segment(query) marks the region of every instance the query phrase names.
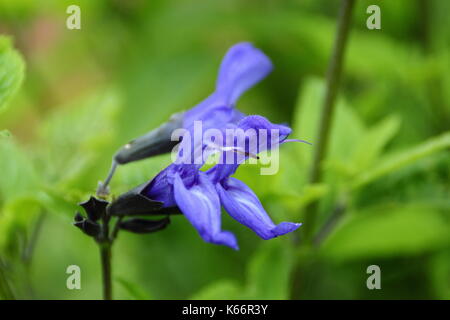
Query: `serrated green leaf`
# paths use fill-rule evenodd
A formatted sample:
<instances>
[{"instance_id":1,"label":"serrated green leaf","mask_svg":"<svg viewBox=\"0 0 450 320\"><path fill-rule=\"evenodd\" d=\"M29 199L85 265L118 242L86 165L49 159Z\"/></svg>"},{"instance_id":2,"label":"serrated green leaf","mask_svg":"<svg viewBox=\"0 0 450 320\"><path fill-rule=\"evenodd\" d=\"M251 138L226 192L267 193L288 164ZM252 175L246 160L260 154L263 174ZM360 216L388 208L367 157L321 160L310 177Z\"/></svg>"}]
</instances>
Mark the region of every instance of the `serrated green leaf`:
<instances>
[{"instance_id":1,"label":"serrated green leaf","mask_svg":"<svg viewBox=\"0 0 450 320\"><path fill-rule=\"evenodd\" d=\"M10 100L19 88L23 80L24 76L25 65L23 59L17 51L13 49L10 39L0 35L0 111L5 108Z\"/></svg>"},{"instance_id":2,"label":"serrated green leaf","mask_svg":"<svg viewBox=\"0 0 450 320\"><path fill-rule=\"evenodd\" d=\"M38 151L48 183L58 182L58 188L65 191L70 189L87 190L94 190L98 181L102 178L99 172L99 168L103 168L106 175L113 150L109 149L116 133L114 123L120 104L120 99L115 89L92 95L74 102L58 110L50 116L40 129L40 143Z\"/></svg>"},{"instance_id":3,"label":"serrated green leaf","mask_svg":"<svg viewBox=\"0 0 450 320\"><path fill-rule=\"evenodd\" d=\"M14 138L10 137L0 139L0 167L2 171L2 177L0 180L0 252L6 256L5 248L13 250L8 253L18 253L12 249L17 249L17 234L27 229L35 216L40 212L42 205L39 198L43 193L39 190L40 180L39 175L36 171L30 157L16 142Z\"/></svg>"}]
</instances>

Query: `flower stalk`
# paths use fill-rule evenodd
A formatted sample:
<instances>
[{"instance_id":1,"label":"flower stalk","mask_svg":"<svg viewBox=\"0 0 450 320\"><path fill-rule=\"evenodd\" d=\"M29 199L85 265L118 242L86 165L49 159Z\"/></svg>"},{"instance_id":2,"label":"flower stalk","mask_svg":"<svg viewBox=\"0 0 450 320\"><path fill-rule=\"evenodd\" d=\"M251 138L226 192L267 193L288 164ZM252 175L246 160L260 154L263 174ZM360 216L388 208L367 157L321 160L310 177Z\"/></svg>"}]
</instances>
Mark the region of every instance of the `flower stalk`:
<instances>
[{"instance_id":1,"label":"flower stalk","mask_svg":"<svg viewBox=\"0 0 450 320\"><path fill-rule=\"evenodd\" d=\"M103 300L112 300L112 290L111 271L112 267L111 260L111 253L112 241L109 236L109 225L110 217L107 209L102 219L102 232L100 240L98 242L100 249L101 265L102 269L103 295Z\"/></svg>"},{"instance_id":2,"label":"flower stalk","mask_svg":"<svg viewBox=\"0 0 450 320\"><path fill-rule=\"evenodd\" d=\"M104 300L113 300L112 273L112 246L117 237L120 230L140 234L147 234L162 230L170 223L169 214L177 214L177 210L170 208L161 210L162 202L154 201L140 194L142 190L143 186L139 186L116 198L114 196L110 202L100 198L91 197L86 201L79 204L85 211L84 215L79 212L76 213L74 219L74 225L82 231L86 235L91 237L95 240L99 247L102 278L103 296ZM133 215L146 216L166 216L162 219L152 219L134 218Z\"/></svg>"},{"instance_id":3,"label":"flower stalk","mask_svg":"<svg viewBox=\"0 0 450 320\"><path fill-rule=\"evenodd\" d=\"M101 262L102 270L103 294L103 300L112 300L112 292L111 269L111 249L112 243L108 241L109 242L99 243L100 249Z\"/></svg>"}]
</instances>

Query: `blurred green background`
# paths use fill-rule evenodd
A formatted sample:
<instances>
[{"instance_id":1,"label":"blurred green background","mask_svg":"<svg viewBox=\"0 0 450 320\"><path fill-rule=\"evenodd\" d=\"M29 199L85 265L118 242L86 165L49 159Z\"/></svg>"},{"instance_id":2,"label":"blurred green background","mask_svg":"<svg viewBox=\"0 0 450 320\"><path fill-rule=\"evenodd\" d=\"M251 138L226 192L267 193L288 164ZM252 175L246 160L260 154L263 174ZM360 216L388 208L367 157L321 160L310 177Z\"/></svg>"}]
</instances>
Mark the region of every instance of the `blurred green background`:
<instances>
[{"instance_id":1,"label":"blurred green background","mask_svg":"<svg viewBox=\"0 0 450 320\"><path fill-rule=\"evenodd\" d=\"M105 178L114 151L129 140L159 125L175 112L192 107L213 91L218 66L227 49L239 41L251 41L270 56L276 68L268 78L243 96L237 107L247 114L261 114L276 122L288 122L293 128L294 136L314 143L324 90L324 78L334 39L339 1L317 0L238 0L66 1L0 0L0 229L0 299L101 299L100 267L97 244L71 225L78 203L94 193L98 181ZM313 201L320 201L316 230L320 240L307 247L300 242L301 231L266 242L224 214L223 228L235 232L241 248L238 252L203 242L183 216L175 217L165 231L143 236L122 232L113 249L114 298L125 299L249 299L450 299L450 89L450 2L446 0L397 0L393 1L359 0L354 9L342 84L331 134L329 153L323 165L324 182L310 186L307 182L314 145L283 144L280 153L280 171L274 176L260 176L258 166L242 166L236 175L254 189L274 221L303 221L305 207ZM150 179L171 162L169 154L120 167L111 187L115 195ZM81 6L81 30L66 29L66 7L72 3ZM380 5L382 30L366 29L366 8L372 4ZM66 267L74 264L81 267L81 290L66 289ZM380 265L382 290L367 290L367 268L371 264Z\"/></svg>"}]
</instances>

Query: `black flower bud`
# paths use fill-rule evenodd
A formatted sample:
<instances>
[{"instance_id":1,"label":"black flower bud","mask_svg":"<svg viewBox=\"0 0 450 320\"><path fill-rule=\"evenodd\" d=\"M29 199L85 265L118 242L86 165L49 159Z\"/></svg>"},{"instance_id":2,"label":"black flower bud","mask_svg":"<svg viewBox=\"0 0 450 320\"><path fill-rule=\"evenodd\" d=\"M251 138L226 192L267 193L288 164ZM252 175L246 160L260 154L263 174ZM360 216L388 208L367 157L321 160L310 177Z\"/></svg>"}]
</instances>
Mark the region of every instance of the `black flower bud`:
<instances>
[{"instance_id":1,"label":"black flower bud","mask_svg":"<svg viewBox=\"0 0 450 320\"><path fill-rule=\"evenodd\" d=\"M93 237L97 237L100 235L101 231L101 227L98 223L85 219L76 221L82 216L78 212L76 216L75 215L75 220L74 225L84 232L86 234Z\"/></svg>"},{"instance_id":2,"label":"black flower bud","mask_svg":"<svg viewBox=\"0 0 450 320\"><path fill-rule=\"evenodd\" d=\"M83 207L86 212L88 216L89 220L96 221L100 219L101 217L105 215L106 211L106 207L108 206L109 202L95 198L91 196L89 200L86 201L79 204L79 205Z\"/></svg>"},{"instance_id":3,"label":"black flower bud","mask_svg":"<svg viewBox=\"0 0 450 320\"><path fill-rule=\"evenodd\" d=\"M179 141L172 141L171 138L172 132L176 129L182 127L183 119L183 113L178 113L173 115L168 122L140 137L133 140L124 146L115 154L114 159L118 164L124 164L162 154L170 152Z\"/></svg>"},{"instance_id":4,"label":"black flower bud","mask_svg":"<svg viewBox=\"0 0 450 320\"><path fill-rule=\"evenodd\" d=\"M120 196L109 206L108 211L110 215L117 216L142 215L153 214L163 207L163 202L153 200L149 198L142 194L142 190L143 191L147 184L143 184L125 193Z\"/></svg>"},{"instance_id":5,"label":"black flower bud","mask_svg":"<svg viewBox=\"0 0 450 320\"><path fill-rule=\"evenodd\" d=\"M133 218L125 220L120 222L120 229L135 233L142 234L155 232L163 229L170 223L170 219L168 217L158 220L149 220L137 218Z\"/></svg>"}]
</instances>

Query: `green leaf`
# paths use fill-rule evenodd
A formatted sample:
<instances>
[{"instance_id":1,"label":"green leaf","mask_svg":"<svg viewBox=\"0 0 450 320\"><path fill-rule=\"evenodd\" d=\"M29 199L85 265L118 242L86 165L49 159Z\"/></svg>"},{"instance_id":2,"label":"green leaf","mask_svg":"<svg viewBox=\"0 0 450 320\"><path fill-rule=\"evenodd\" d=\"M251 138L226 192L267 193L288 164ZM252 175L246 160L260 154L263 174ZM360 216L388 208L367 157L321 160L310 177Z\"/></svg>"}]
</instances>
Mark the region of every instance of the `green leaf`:
<instances>
[{"instance_id":1,"label":"green leaf","mask_svg":"<svg viewBox=\"0 0 450 320\"><path fill-rule=\"evenodd\" d=\"M22 58L18 52L12 48L11 40L4 36L0 36L0 112L6 106L12 97L20 87L24 77L25 65Z\"/></svg>"},{"instance_id":2,"label":"green leaf","mask_svg":"<svg viewBox=\"0 0 450 320\"><path fill-rule=\"evenodd\" d=\"M98 180L102 179L102 171L106 175L114 149L110 149L116 135L115 121L120 104L119 94L113 88L75 101L66 106L57 109L54 113L47 117L47 121L40 127L40 140L36 152L38 153L47 182L65 192L71 189L86 191L95 190Z\"/></svg>"},{"instance_id":3,"label":"green leaf","mask_svg":"<svg viewBox=\"0 0 450 320\"><path fill-rule=\"evenodd\" d=\"M31 160L29 155L16 144L15 140L12 138L0 139L0 167L2 171L2 177L0 181L0 201L8 201L16 197L33 191L39 182L39 178Z\"/></svg>"},{"instance_id":4,"label":"green leaf","mask_svg":"<svg viewBox=\"0 0 450 320\"><path fill-rule=\"evenodd\" d=\"M450 147L450 131L439 136L432 138L425 142L416 146L401 152L386 156L377 163L377 165L365 171L358 176L353 183L353 187L356 188L360 187L375 180L380 178L385 175L397 170L410 164L422 158Z\"/></svg>"},{"instance_id":5,"label":"green leaf","mask_svg":"<svg viewBox=\"0 0 450 320\"><path fill-rule=\"evenodd\" d=\"M6 247L11 248L17 243L17 231L23 231L29 226L35 216L41 211L42 205L41 199L43 192L39 189L40 183L40 176L36 171L28 153L19 146L14 139L7 131L2 131L8 133L0 137L0 167L2 171L2 177L0 180L0 251L3 251Z\"/></svg>"},{"instance_id":6,"label":"green leaf","mask_svg":"<svg viewBox=\"0 0 450 320\"><path fill-rule=\"evenodd\" d=\"M341 224L326 240L321 248L321 252L324 256L337 260L347 260L382 257L394 257L402 255L415 255L441 247L449 244L449 225L443 218L440 212L427 206L410 205L393 207L382 206L361 212L350 213Z\"/></svg>"},{"instance_id":7,"label":"green leaf","mask_svg":"<svg viewBox=\"0 0 450 320\"><path fill-rule=\"evenodd\" d=\"M353 152L354 147L357 143L359 138L365 133L365 128L358 116L346 103L343 99L338 99L336 106L335 114L331 124L331 129L329 139L329 151L327 160L333 159L335 160L348 161ZM321 108L324 98L325 86L322 79L312 78L305 81L296 109L293 128L293 137L306 140L312 143L314 149L317 142L318 125L320 117ZM306 166L311 160L312 156L312 152L299 152L299 160L304 162Z\"/></svg>"},{"instance_id":8,"label":"green leaf","mask_svg":"<svg viewBox=\"0 0 450 320\"><path fill-rule=\"evenodd\" d=\"M363 171L377 160L385 146L392 138L398 130L400 122L398 118L394 116L390 116L371 128L366 128L358 115L347 105L343 99L339 99L336 106L336 111L331 126L332 126L329 138L329 151L324 164L335 173L346 176L352 176ZM299 138L304 139L313 143L313 149L317 139L317 128L320 116L321 105L323 101L325 87L323 81L318 79L312 78L305 82L297 107L296 111L293 134ZM299 158L305 162L304 166L308 166L312 152L308 152L305 160L305 150L301 150L303 151Z\"/></svg>"},{"instance_id":9,"label":"green leaf","mask_svg":"<svg viewBox=\"0 0 450 320\"><path fill-rule=\"evenodd\" d=\"M142 288L138 285L127 280L121 277L116 277L115 280L118 283L124 288L131 297L137 300L151 300L151 298L149 294Z\"/></svg>"},{"instance_id":10,"label":"green leaf","mask_svg":"<svg viewBox=\"0 0 450 320\"><path fill-rule=\"evenodd\" d=\"M351 164L353 171L358 173L366 169L376 161L386 145L393 137L398 130L400 125L400 122L398 118L394 116L390 116L368 130L361 138L356 145L352 159Z\"/></svg>"},{"instance_id":11,"label":"green leaf","mask_svg":"<svg viewBox=\"0 0 450 320\"><path fill-rule=\"evenodd\" d=\"M289 219L294 219L298 218L298 214L299 210L303 208L312 202L321 198L325 196L329 191L329 186L326 184L308 184L302 188L298 188L299 194L291 194L287 192L280 192L275 194L277 198L281 200L283 205L287 210L290 214Z\"/></svg>"},{"instance_id":12,"label":"green leaf","mask_svg":"<svg viewBox=\"0 0 450 320\"><path fill-rule=\"evenodd\" d=\"M7 247L10 247L17 239L14 235L15 231L25 230L34 220L33 218L41 211L41 205L35 197L31 196L23 196L21 197L17 197L12 200L7 202L2 208L0 216L0 253Z\"/></svg>"},{"instance_id":13,"label":"green leaf","mask_svg":"<svg viewBox=\"0 0 450 320\"><path fill-rule=\"evenodd\" d=\"M350 149L347 150L347 157L344 159L337 159L330 157L326 160L326 168L335 173L345 178L345 182L349 181L357 175L364 171L371 165L377 162L385 146L392 138L398 130L400 122L398 118L394 116L390 116L374 126L365 130L359 138Z\"/></svg>"}]
</instances>

